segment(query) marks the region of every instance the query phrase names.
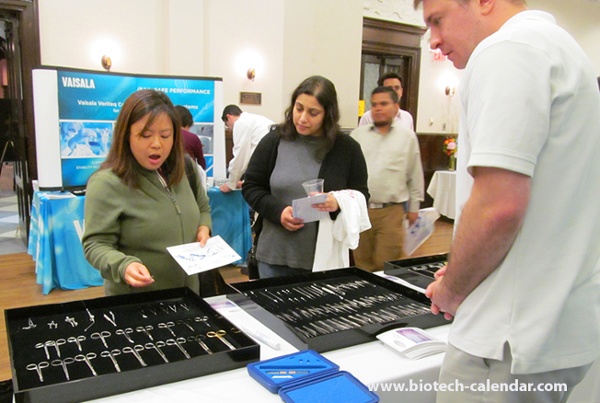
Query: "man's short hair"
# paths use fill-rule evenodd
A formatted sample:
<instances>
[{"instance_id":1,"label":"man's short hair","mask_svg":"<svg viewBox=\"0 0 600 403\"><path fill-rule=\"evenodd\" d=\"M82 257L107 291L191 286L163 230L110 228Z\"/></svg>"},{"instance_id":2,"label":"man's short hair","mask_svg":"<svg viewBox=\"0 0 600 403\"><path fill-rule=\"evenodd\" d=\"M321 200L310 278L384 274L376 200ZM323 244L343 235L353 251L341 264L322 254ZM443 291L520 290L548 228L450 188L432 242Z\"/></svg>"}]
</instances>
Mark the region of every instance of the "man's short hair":
<instances>
[{"instance_id":1,"label":"man's short hair","mask_svg":"<svg viewBox=\"0 0 600 403\"><path fill-rule=\"evenodd\" d=\"M194 122L193 121L193 117L190 111L185 107L181 105L178 105L174 107L179 118L181 126L184 127L189 127L193 126Z\"/></svg>"},{"instance_id":2,"label":"man's short hair","mask_svg":"<svg viewBox=\"0 0 600 403\"><path fill-rule=\"evenodd\" d=\"M379 93L386 93L390 94L391 98L394 103L398 103L399 99L397 94L396 91L394 91L392 87L386 86L378 86L373 91L372 90L371 97L376 94Z\"/></svg>"},{"instance_id":3,"label":"man's short hair","mask_svg":"<svg viewBox=\"0 0 600 403\"><path fill-rule=\"evenodd\" d=\"M511 2L517 4L526 4L526 1L524 0L508 0ZM414 0L414 2L413 4L415 9L424 1L422 0ZM459 2L464 3L470 1L468 0L456 0Z\"/></svg>"},{"instance_id":4,"label":"man's short hair","mask_svg":"<svg viewBox=\"0 0 600 403\"><path fill-rule=\"evenodd\" d=\"M227 116L227 115L240 116L243 111L236 105L231 104L231 105L226 106L223 111L221 119L226 122Z\"/></svg>"},{"instance_id":5,"label":"man's short hair","mask_svg":"<svg viewBox=\"0 0 600 403\"><path fill-rule=\"evenodd\" d=\"M378 86L383 86L384 81L388 79L398 79L400 82L401 86L403 86L403 80L401 76L398 73L394 72L387 72L380 76L378 80Z\"/></svg>"}]
</instances>

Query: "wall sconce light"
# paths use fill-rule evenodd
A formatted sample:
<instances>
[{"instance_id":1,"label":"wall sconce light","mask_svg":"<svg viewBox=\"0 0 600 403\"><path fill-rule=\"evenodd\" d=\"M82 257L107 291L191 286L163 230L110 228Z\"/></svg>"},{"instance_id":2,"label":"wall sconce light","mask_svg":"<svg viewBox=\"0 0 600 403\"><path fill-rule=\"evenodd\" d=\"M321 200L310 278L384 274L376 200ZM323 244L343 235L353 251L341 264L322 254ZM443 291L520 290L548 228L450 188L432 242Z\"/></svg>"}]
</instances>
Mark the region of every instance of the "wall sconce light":
<instances>
[{"instance_id":1,"label":"wall sconce light","mask_svg":"<svg viewBox=\"0 0 600 403\"><path fill-rule=\"evenodd\" d=\"M264 75L266 71L263 57L258 51L251 49L244 49L235 55L233 67L237 75L241 79L246 79L250 81L255 81L257 72Z\"/></svg>"},{"instance_id":2,"label":"wall sconce light","mask_svg":"<svg viewBox=\"0 0 600 403\"><path fill-rule=\"evenodd\" d=\"M455 95L459 85L459 80L457 76L451 71L444 71L440 76L437 82L437 88L448 97L452 97Z\"/></svg>"},{"instance_id":3,"label":"wall sconce light","mask_svg":"<svg viewBox=\"0 0 600 403\"><path fill-rule=\"evenodd\" d=\"M123 62L122 56L123 52L122 48L118 39L101 36L89 44L89 63L96 67L99 60L102 68L107 71L111 71L114 62L116 61L119 66L122 66Z\"/></svg>"},{"instance_id":4,"label":"wall sconce light","mask_svg":"<svg viewBox=\"0 0 600 403\"><path fill-rule=\"evenodd\" d=\"M110 57L106 55L103 55L101 59L101 64L103 68L107 71L111 71L110 70L112 66L112 61Z\"/></svg>"}]
</instances>

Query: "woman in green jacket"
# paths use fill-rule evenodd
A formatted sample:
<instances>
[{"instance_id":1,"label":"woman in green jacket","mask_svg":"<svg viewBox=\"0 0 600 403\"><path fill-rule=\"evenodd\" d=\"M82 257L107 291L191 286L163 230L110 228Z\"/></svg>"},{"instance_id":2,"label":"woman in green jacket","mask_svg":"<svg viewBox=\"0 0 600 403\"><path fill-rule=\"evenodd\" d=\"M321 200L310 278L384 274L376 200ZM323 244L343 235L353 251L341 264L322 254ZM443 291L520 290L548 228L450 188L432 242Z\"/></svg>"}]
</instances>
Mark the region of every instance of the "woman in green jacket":
<instances>
[{"instance_id":1,"label":"woman in green jacket","mask_svg":"<svg viewBox=\"0 0 600 403\"><path fill-rule=\"evenodd\" d=\"M165 247L198 241L203 246L210 235L211 222L209 201L199 181L199 176L195 175L197 193L195 196L185 173L184 150L178 118L172 103L164 93L152 90L141 90L132 94L124 103L115 124L111 147L106 160L88 181L85 206L85 229L82 241L86 258L103 275L106 295L121 294L187 286L198 293L198 276L188 276L167 251Z\"/></svg>"}]
</instances>

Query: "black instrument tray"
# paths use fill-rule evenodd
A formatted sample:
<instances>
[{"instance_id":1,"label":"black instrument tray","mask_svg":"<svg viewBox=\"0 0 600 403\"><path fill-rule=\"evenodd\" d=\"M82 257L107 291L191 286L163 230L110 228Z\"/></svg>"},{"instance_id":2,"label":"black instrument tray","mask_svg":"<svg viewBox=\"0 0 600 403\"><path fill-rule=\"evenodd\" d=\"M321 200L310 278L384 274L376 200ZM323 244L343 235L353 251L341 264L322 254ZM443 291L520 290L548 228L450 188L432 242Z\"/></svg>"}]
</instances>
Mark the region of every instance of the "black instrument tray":
<instances>
[{"instance_id":1,"label":"black instrument tray","mask_svg":"<svg viewBox=\"0 0 600 403\"><path fill-rule=\"evenodd\" d=\"M425 289L434 279L435 272L445 265L448 260L448 253L434 255L390 261L384 263L384 273L404 280L420 288Z\"/></svg>"},{"instance_id":2,"label":"black instrument tray","mask_svg":"<svg viewBox=\"0 0 600 403\"><path fill-rule=\"evenodd\" d=\"M65 303L5 310L6 326L15 398L16 402L46 402L51 401L76 402L103 397L242 367L260 358L260 346L215 311L203 300L186 287L166 290L108 297ZM231 344L233 350L219 336L207 337L209 331L225 330L223 338ZM158 345L162 353L149 345ZM205 343L206 349L198 342L198 338ZM83 357L88 357L89 366ZM139 354L141 361L134 352Z\"/></svg>"},{"instance_id":3,"label":"black instrument tray","mask_svg":"<svg viewBox=\"0 0 600 403\"><path fill-rule=\"evenodd\" d=\"M423 294L356 267L350 267L341 269L258 280L230 285L241 294L227 296L253 316L300 350L307 349L323 352L368 342L375 340L377 334L395 328L408 326L426 328L447 324L443 316L437 316L430 313L430 302Z\"/></svg>"}]
</instances>

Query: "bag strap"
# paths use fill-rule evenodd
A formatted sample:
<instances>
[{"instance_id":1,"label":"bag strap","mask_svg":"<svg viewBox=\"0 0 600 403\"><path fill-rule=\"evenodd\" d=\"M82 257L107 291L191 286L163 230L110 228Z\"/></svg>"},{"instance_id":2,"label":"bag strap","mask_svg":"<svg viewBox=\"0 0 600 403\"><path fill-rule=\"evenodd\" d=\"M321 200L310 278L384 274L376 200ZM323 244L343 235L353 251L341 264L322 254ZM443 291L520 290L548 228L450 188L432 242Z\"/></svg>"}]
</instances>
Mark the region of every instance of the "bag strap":
<instances>
[{"instance_id":1,"label":"bag strap","mask_svg":"<svg viewBox=\"0 0 600 403\"><path fill-rule=\"evenodd\" d=\"M200 284L199 289L199 295L204 298L219 295L230 293L234 291L224 280L222 276L218 270L211 270L206 272L202 272L198 274ZM196 172L192 159L186 155L185 158L185 170L188 181L196 199L197 199L198 191Z\"/></svg>"},{"instance_id":2,"label":"bag strap","mask_svg":"<svg viewBox=\"0 0 600 403\"><path fill-rule=\"evenodd\" d=\"M197 199L198 190L196 178L196 172L193 163L192 159L190 158L186 155L184 160L185 164L184 163L186 175L193 193L195 198Z\"/></svg>"}]
</instances>

